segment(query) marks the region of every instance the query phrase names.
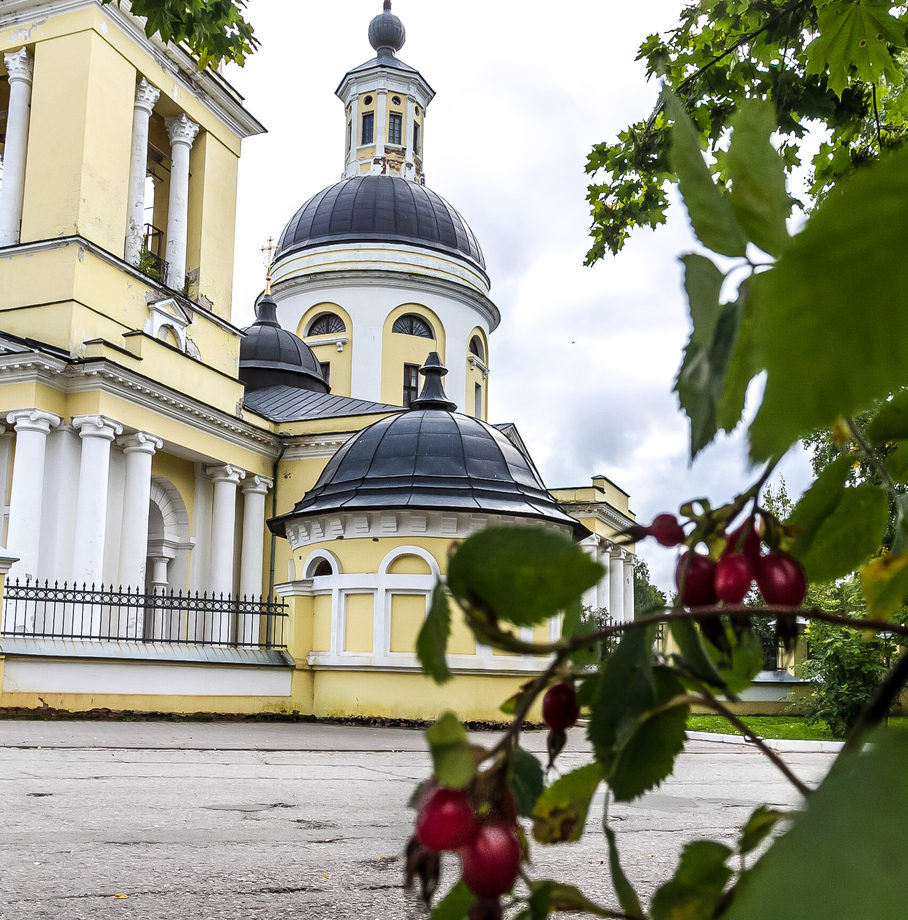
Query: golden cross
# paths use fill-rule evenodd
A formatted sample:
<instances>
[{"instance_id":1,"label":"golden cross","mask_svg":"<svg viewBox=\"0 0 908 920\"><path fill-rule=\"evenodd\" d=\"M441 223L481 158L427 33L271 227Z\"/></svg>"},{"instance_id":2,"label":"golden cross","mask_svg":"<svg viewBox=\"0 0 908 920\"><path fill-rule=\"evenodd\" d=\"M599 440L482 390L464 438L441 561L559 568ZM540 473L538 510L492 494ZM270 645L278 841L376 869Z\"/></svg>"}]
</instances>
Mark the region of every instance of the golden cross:
<instances>
[{"instance_id":1,"label":"golden cross","mask_svg":"<svg viewBox=\"0 0 908 920\"><path fill-rule=\"evenodd\" d=\"M273 237L269 236L266 245L260 248L260 251L265 254L266 276L266 282L265 293L270 295L271 283L271 275L274 258L274 254L278 250L274 242Z\"/></svg>"}]
</instances>

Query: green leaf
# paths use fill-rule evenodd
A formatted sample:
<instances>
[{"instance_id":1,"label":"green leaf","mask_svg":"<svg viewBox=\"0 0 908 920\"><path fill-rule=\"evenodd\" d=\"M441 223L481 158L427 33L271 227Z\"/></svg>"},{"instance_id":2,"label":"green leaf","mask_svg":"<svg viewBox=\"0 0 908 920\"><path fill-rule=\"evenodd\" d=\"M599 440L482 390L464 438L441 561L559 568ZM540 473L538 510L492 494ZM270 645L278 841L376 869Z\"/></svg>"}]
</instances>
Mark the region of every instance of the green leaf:
<instances>
[{"instance_id":1,"label":"green leaf","mask_svg":"<svg viewBox=\"0 0 908 920\"><path fill-rule=\"evenodd\" d=\"M903 606L908 595L908 551L896 554L890 554L871 560L861 571L861 584L866 598L868 616L877 619L888 619Z\"/></svg>"},{"instance_id":2,"label":"green leaf","mask_svg":"<svg viewBox=\"0 0 908 920\"><path fill-rule=\"evenodd\" d=\"M772 103L748 99L741 104L736 115L731 119L732 135L727 157L729 175L732 181L730 201L733 210L743 230L760 249L774 256L779 256L790 240L786 225L792 203L786 189L784 162L771 143L771 137L778 124Z\"/></svg>"},{"instance_id":3,"label":"green leaf","mask_svg":"<svg viewBox=\"0 0 908 920\"><path fill-rule=\"evenodd\" d=\"M591 800L603 777L602 767L597 763L592 763L564 775L542 793L533 810L533 836L539 842L545 844L578 841L582 835Z\"/></svg>"},{"instance_id":4,"label":"green leaf","mask_svg":"<svg viewBox=\"0 0 908 920\"><path fill-rule=\"evenodd\" d=\"M520 527L490 527L468 538L452 557L449 565L448 584L451 591L468 606L478 607L514 625L528 626L543 622L573 602L601 579L604 569L568 538L540 528Z\"/></svg>"},{"instance_id":5,"label":"green leaf","mask_svg":"<svg viewBox=\"0 0 908 920\"><path fill-rule=\"evenodd\" d=\"M881 445L889 441L904 440L908 439L908 389L903 389L891 398L885 401L867 428L866 435L874 445Z\"/></svg>"},{"instance_id":6,"label":"green leaf","mask_svg":"<svg viewBox=\"0 0 908 920\"><path fill-rule=\"evenodd\" d=\"M892 554L899 554L908 552L908 494L898 493L894 498L896 517L892 543L889 549Z\"/></svg>"},{"instance_id":7,"label":"green leaf","mask_svg":"<svg viewBox=\"0 0 908 920\"><path fill-rule=\"evenodd\" d=\"M763 650L759 639L752 628L748 627L735 636L734 630L727 630L732 653L729 661L726 655L724 660L720 660L717 665L720 674L727 684L729 694L732 698L749 687L763 666ZM721 654L716 650L717 656Z\"/></svg>"},{"instance_id":8,"label":"green leaf","mask_svg":"<svg viewBox=\"0 0 908 920\"><path fill-rule=\"evenodd\" d=\"M425 731L433 761L435 778L443 785L452 789L463 789L469 784L475 774L476 758L472 747L468 741L464 727L453 713L447 712Z\"/></svg>"},{"instance_id":9,"label":"green leaf","mask_svg":"<svg viewBox=\"0 0 908 920\"><path fill-rule=\"evenodd\" d=\"M690 307L693 329L675 385L682 406L691 421L691 458L714 439L717 429L717 407L722 394L725 375L737 332L740 309L737 303L720 305L718 300L724 276L709 258L694 254L689 254L681 258L685 265L685 285Z\"/></svg>"},{"instance_id":10,"label":"green leaf","mask_svg":"<svg viewBox=\"0 0 908 920\"><path fill-rule=\"evenodd\" d=\"M835 0L820 7L818 21L819 34L807 48L807 74L827 75L829 88L839 96L852 78L852 67L855 79L868 83L879 83L883 76L899 80L899 69L889 50L889 44L899 48L905 47L905 25L889 14L892 3L887 0Z\"/></svg>"},{"instance_id":11,"label":"green leaf","mask_svg":"<svg viewBox=\"0 0 908 920\"><path fill-rule=\"evenodd\" d=\"M430 920L466 920L470 909L476 898L474 894L469 890L461 878L455 884L432 911Z\"/></svg>"},{"instance_id":12,"label":"green leaf","mask_svg":"<svg viewBox=\"0 0 908 920\"><path fill-rule=\"evenodd\" d=\"M578 634L584 628L582 599L578 597L575 601L567 605L562 623L561 638L568 639ZM601 643L596 642L589 646L579 648L570 654L570 658L574 665L581 668L596 664L601 658Z\"/></svg>"},{"instance_id":13,"label":"green leaf","mask_svg":"<svg viewBox=\"0 0 908 920\"><path fill-rule=\"evenodd\" d=\"M902 483L908 483L908 444L902 443L885 459L885 464L890 475L894 481Z\"/></svg>"},{"instance_id":14,"label":"green leaf","mask_svg":"<svg viewBox=\"0 0 908 920\"><path fill-rule=\"evenodd\" d=\"M876 920L902 920L905 915L904 879L908 877L908 849L905 845L905 833L908 822L908 733L884 728L862 752L837 761L830 774L806 802L806 811L796 818L790 830L773 844L738 888L737 897L724 918L732 920L827 920L831 918L872 918Z\"/></svg>"},{"instance_id":15,"label":"green leaf","mask_svg":"<svg viewBox=\"0 0 908 920\"><path fill-rule=\"evenodd\" d=\"M795 544L802 552L808 548L818 530L826 519L834 510L840 499L852 467L853 459L847 455L842 455L828 464L802 496L784 523L798 531Z\"/></svg>"},{"instance_id":16,"label":"green leaf","mask_svg":"<svg viewBox=\"0 0 908 920\"><path fill-rule=\"evenodd\" d=\"M674 877L655 891L651 904L651 920L699 920L713 917L715 908L733 872L725 865L732 851L726 846L715 841L697 840L685 845ZM773 915L767 911L762 920Z\"/></svg>"},{"instance_id":17,"label":"green leaf","mask_svg":"<svg viewBox=\"0 0 908 920\"><path fill-rule=\"evenodd\" d=\"M728 688L724 679L717 669L712 657L707 653L700 633L693 622L688 619L670 619L669 621L672 638L680 651L683 663L693 676L710 686L723 692L729 692Z\"/></svg>"},{"instance_id":18,"label":"green leaf","mask_svg":"<svg viewBox=\"0 0 908 920\"><path fill-rule=\"evenodd\" d=\"M738 846L738 852L743 856L752 852L764 841L778 824L791 816L786 813L773 809L766 805L760 805L754 810L741 830Z\"/></svg>"},{"instance_id":19,"label":"green leaf","mask_svg":"<svg viewBox=\"0 0 908 920\"><path fill-rule=\"evenodd\" d=\"M792 547L792 553L802 564L809 581L829 581L848 574L869 558L880 546L888 521L888 498L884 489L871 485L841 488L838 500L833 508L815 529L804 532L797 537Z\"/></svg>"},{"instance_id":20,"label":"green leaf","mask_svg":"<svg viewBox=\"0 0 908 920\"><path fill-rule=\"evenodd\" d=\"M748 385L760 369L757 363L754 345L752 306L749 294L752 285L758 282L759 276L747 280L739 286L737 301L738 318L737 331L727 365L720 395L716 408L717 426L728 433L734 430L740 421L743 413Z\"/></svg>"},{"instance_id":21,"label":"green leaf","mask_svg":"<svg viewBox=\"0 0 908 920\"><path fill-rule=\"evenodd\" d=\"M421 628L417 638L416 647L417 656L424 671L439 685L451 680L452 674L447 665L445 654L451 630L451 612L444 587L440 584L435 587L428 615Z\"/></svg>"},{"instance_id":22,"label":"green leaf","mask_svg":"<svg viewBox=\"0 0 908 920\"><path fill-rule=\"evenodd\" d=\"M746 238L735 216L727 196L713 181L701 151L698 132L677 97L666 88L663 92L666 110L673 122L669 160L671 168L678 176L680 191L688 211L692 227L699 240L708 248L726 256L744 256L746 252Z\"/></svg>"},{"instance_id":23,"label":"green leaf","mask_svg":"<svg viewBox=\"0 0 908 920\"><path fill-rule=\"evenodd\" d=\"M604 827L609 849L609 866L613 887L618 898L620 908L627 915L633 917L643 917L644 913L636 892L625 874L621 865L617 845L616 835L610 827Z\"/></svg>"},{"instance_id":24,"label":"green leaf","mask_svg":"<svg viewBox=\"0 0 908 920\"><path fill-rule=\"evenodd\" d=\"M552 912L568 911L585 913L599 917L612 917L615 913L591 901L577 887L550 880L538 880L532 882L530 901L530 917L534 920L546 918Z\"/></svg>"},{"instance_id":25,"label":"green leaf","mask_svg":"<svg viewBox=\"0 0 908 920\"><path fill-rule=\"evenodd\" d=\"M751 293L754 299L754 336L760 362L767 373L763 402L749 430L752 459L761 461L784 452L798 438L830 425L839 417L856 414L904 385L908 377L908 350L902 346L908 338L908 259L901 258L892 231L904 222L904 208L908 195L908 149L903 149L855 173L826 198L812 214L801 232L795 236L772 270L763 273Z\"/></svg>"},{"instance_id":26,"label":"green leaf","mask_svg":"<svg viewBox=\"0 0 908 920\"><path fill-rule=\"evenodd\" d=\"M534 807L544 788L544 772L543 767L539 759L529 752L517 746L514 751L511 771L508 777L509 785L514 797L518 814L522 817L532 817Z\"/></svg>"}]
</instances>

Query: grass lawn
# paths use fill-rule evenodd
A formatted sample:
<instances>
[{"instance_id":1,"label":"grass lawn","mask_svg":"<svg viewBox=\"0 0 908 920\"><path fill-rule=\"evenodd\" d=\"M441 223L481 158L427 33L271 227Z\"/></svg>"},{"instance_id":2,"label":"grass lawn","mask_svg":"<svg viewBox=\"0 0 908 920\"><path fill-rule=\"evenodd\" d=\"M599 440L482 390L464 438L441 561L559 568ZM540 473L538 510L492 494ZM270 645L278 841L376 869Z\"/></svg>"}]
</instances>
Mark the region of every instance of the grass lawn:
<instances>
[{"instance_id":1,"label":"grass lawn","mask_svg":"<svg viewBox=\"0 0 908 920\"><path fill-rule=\"evenodd\" d=\"M809 724L803 717L791 716L742 716L741 720L760 737L771 739L800 740L841 740L835 738L823 722ZM690 716L688 723L688 730L695 731L740 735L742 733L720 716L704 715ZM908 718L890 718L889 726L908 730Z\"/></svg>"}]
</instances>

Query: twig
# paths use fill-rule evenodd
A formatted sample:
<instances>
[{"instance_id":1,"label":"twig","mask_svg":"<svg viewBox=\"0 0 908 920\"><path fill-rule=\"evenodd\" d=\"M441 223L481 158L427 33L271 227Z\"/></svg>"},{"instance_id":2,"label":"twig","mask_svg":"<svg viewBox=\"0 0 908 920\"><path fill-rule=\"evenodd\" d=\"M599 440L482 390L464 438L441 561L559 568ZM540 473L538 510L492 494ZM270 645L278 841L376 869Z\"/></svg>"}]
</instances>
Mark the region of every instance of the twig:
<instances>
[{"instance_id":1,"label":"twig","mask_svg":"<svg viewBox=\"0 0 908 920\"><path fill-rule=\"evenodd\" d=\"M882 153L882 145L880 120L877 101L877 95L876 82L871 83L872 89L872 98L875 121L876 135L880 152Z\"/></svg>"},{"instance_id":2,"label":"twig","mask_svg":"<svg viewBox=\"0 0 908 920\"><path fill-rule=\"evenodd\" d=\"M879 474L889 492L893 494L897 492L896 486L885 464L881 460L877 452L871 447L854 418L848 416L846 420L852 436L874 468Z\"/></svg>"}]
</instances>

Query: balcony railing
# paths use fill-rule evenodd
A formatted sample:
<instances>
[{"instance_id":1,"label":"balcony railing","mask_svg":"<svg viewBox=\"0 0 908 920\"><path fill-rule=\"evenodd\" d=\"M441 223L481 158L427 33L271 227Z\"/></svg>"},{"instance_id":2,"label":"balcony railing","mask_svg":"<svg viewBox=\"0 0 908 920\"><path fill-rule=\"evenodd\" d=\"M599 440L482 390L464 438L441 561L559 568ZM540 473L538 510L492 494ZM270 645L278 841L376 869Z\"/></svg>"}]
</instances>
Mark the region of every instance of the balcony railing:
<instances>
[{"instance_id":1,"label":"balcony railing","mask_svg":"<svg viewBox=\"0 0 908 920\"><path fill-rule=\"evenodd\" d=\"M276 599L216 596L205 593L148 593L135 589L116 589L93 586L11 581L5 583L0 636L27 638L120 641L268 649L286 648L285 627L288 617L286 604Z\"/></svg>"},{"instance_id":2,"label":"balcony railing","mask_svg":"<svg viewBox=\"0 0 908 920\"><path fill-rule=\"evenodd\" d=\"M163 231L150 224L145 224L144 244L140 254L139 270L145 275L162 283L166 282L168 263L162 256L163 242Z\"/></svg>"}]
</instances>

